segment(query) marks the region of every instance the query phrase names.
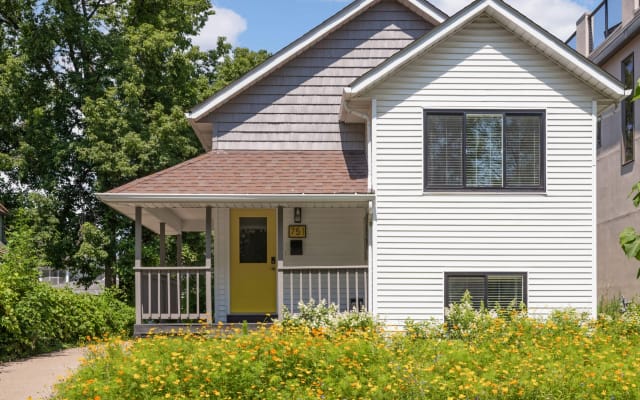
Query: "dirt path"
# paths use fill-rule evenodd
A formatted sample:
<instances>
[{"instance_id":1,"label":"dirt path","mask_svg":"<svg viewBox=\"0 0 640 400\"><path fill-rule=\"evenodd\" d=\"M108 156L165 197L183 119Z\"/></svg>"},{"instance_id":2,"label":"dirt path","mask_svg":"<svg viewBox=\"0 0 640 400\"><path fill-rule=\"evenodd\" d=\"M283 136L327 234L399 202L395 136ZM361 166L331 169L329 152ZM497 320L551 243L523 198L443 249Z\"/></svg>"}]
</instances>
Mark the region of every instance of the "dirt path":
<instances>
[{"instance_id":1,"label":"dirt path","mask_svg":"<svg viewBox=\"0 0 640 400\"><path fill-rule=\"evenodd\" d=\"M52 395L53 385L66 376L74 369L78 367L85 352L84 348L75 348L46 354L19 361L0 364L0 400L24 400L30 396L34 399L47 399Z\"/></svg>"}]
</instances>

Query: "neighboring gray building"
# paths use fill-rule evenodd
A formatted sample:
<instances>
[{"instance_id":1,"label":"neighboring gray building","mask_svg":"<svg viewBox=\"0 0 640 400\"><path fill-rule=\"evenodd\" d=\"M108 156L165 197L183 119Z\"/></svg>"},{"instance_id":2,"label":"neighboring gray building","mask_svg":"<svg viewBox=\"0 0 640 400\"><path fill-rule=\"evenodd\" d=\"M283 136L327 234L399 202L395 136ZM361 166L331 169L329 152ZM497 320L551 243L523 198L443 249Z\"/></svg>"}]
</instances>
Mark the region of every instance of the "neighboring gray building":
<instances>
[{"instance_id":1,"label":"neighboring gray building","mask_svg":"<svg viewBox=\"0 0 640 400\"><path fill-rule=\"evenodd\" d=\"M598 294L600 298L610 299L621 295L628 299L640 296L640 281L635 278L640 262L628 259L620 248L618 237L621 231L629 225L640 229L640 209L635 209L629 196L632 185L640 180L640 166L637 159L640 155L637 150L640 139L640 104L630 102L631 95L626 102L610 107L600 114L598 121L597 140L597 232ZM603 0L591 13L583 15L577 22L576 32L567 42L575 49L631 88L635 85L640 71L640 0Z\"/></svg>"}]
</instances>

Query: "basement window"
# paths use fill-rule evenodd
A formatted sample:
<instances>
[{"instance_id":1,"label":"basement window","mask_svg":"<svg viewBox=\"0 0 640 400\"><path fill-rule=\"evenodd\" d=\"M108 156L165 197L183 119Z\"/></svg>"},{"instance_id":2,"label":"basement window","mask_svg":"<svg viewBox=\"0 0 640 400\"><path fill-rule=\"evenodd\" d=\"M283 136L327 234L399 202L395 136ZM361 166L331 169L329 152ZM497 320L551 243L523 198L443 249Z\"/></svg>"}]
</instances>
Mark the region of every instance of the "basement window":
<instances>
[{"instance_id":1,"label":"basement window","mask_svg":"<svg viewBox=\"0 0 640 400\"><path fill-rule=\"evenodd\" d=\"M503 309L509 307L513 302L517 307L522 303L526 303L526 273L447 273L445 276L445 306L448 307L454 303L458 303L463 296L465 291L469 291L472 298L472 304L475 309L480 309L482 304L487 308L494 309L498 306Z\"/></svg>"}]
</instances>

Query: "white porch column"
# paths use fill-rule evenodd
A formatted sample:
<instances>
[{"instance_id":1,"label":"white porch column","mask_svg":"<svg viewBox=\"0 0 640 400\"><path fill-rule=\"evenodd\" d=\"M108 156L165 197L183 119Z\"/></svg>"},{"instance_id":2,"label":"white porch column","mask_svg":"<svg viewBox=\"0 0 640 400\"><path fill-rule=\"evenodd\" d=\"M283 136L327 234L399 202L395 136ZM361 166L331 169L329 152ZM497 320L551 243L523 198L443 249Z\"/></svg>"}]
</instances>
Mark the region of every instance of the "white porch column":
<instances>
[{"instance_id":1,"label":"white porch column","mask_svg":"<svg viewBox=\"0 0 640 400\"><path fill-rule=\"evenodd\" d=\"M166 224L163 222L160 223L159 242L159 266L165 266L166 264Z\"/></svg>"},{"instance_id":2,"label":"white porch column","mask_svg":"<svg viewBox=\"0 0 640 400\"><path fill-rule=\"evenodd\" d=\"M205 264L207 268L205 275L206 295L206 303L207 323L210 324L213 322L212 297L212 287L211 283L212 273L212 223L212 210L210 206L206 206L205 224L206 236L206 248L205 255L206 259Z\"/></svg>"},{"instance_id":3,"label":"white porch column","mask_svg":"<svg viewBox=\"0 0 640 400\"><path fill-rule=\"evenodd\" d=\"M283 221L283 207L279 206L277 209L277 234L276 236L277 244L277 311L279 320L282 316L282 308L284 304L284 296L283 289L284 273L283 269L284 263L284 239L283 232L284 228Z\"/></svg>"},{"instance_id":4,"label":"white porch column","mask_svg":"<svg viewBox=\"0 0 640 400\"><path fill-rule=\"evenodd\" d=\"M142 225L141 221L142 217L142 208L138 206L135 209L135 260L134 264L135 280L135 296L136 324L140 325L142 322L141 280L141 273L139 269L142 265L141 261L142 255Z\"/></svg>"}]
</instances>

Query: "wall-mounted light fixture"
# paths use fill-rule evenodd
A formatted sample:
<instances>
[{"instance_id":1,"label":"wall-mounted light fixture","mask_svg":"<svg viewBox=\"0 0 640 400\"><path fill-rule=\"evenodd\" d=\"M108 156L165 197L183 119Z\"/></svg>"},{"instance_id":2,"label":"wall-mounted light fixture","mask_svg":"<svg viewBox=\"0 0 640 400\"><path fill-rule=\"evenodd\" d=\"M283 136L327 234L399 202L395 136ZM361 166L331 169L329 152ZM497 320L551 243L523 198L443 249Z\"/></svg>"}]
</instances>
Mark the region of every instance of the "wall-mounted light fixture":
<instances>
[{"instance_id":1,"label":"wall-mounted light fixture","mask_svg":"<svg viewBox=\"0 0 640 400\"><path fill-rule=\"evenodd\" d=\"M300 207L295 207L294 210L294 223L301 223L302 220L301 209Z\"/></svg>"}]
</instances>

